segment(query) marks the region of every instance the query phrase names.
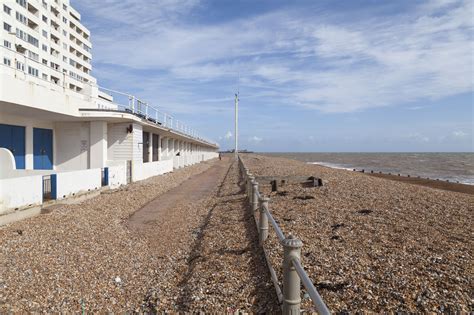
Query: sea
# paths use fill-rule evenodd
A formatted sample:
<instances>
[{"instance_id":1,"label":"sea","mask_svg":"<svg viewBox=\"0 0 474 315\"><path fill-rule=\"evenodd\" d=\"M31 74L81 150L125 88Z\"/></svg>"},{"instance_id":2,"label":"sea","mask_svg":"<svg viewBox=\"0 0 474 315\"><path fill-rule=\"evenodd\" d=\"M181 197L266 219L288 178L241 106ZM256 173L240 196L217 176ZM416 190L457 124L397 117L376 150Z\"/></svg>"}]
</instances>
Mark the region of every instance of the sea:
<instances>
[{"instance_id":1,"label":"sea","mask_svg":"<svg viewBox=\"0 0 474 315\"><path fill-rule=\"evenodd\" d=\"M312 164L316 164L339 169L353 170L353 169L378 172L416 176L433 179L446 180L465 184L474 185L474 153L264 153L264 155L288 158Z\"/></svg>"}]
</instances>

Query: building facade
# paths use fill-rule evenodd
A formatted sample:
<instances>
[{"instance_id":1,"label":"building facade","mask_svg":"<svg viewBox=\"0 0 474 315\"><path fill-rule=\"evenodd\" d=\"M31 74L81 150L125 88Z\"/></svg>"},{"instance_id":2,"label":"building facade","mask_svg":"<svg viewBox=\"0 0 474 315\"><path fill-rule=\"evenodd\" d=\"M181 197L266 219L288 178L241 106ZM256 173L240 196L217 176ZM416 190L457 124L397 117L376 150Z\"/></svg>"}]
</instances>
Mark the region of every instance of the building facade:
<instances>
[{"instance_id":1,"label":"building facade","mask_svg":"<svg viewBox=\"0 0 474 315\"><path fill-rule=\"evenodd\" d=\"M163 112L134 96L101 88L92 74L91 33L81 24L81 15L70 6L69 0L1 0L0 5L0 148L8 152L0 152L0 180L29 176L118 167L122 167L132 180L138 180L216 157L217 145L198 136L196 132L170 115ZM8 207L5 197L0 203L0 212ZM4 161L11 156L12 163ZM5 195L6 189L0 187Z\"/></svg>"}]
</instances>

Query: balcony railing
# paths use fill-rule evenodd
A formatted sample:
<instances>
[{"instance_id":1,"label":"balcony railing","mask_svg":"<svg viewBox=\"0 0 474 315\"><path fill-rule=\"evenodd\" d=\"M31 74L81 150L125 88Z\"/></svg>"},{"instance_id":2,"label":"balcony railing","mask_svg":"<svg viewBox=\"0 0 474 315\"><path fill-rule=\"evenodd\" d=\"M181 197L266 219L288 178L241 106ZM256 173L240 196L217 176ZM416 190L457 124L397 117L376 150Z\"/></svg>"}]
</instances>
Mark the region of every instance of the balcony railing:
<instances>
[{"instance_id":1,"label":"balcony railing","mask_svg":"<svg viewBox=\"0 0 474 315\"><path fill-rule=\"evenodd\" d=\"M172 115L162 111L137 97L128 93L112 90L107 88L99 87L99 91L106 94L108 98L101 97L97 107L100 109L109 109L129 113L139 117L157 125L170 129L173 131L201 141L207 142L208 144L217 145L216 143L206 139L198 134L198 132L187 124L177 119Z\"/></svg>"}]
</instances>

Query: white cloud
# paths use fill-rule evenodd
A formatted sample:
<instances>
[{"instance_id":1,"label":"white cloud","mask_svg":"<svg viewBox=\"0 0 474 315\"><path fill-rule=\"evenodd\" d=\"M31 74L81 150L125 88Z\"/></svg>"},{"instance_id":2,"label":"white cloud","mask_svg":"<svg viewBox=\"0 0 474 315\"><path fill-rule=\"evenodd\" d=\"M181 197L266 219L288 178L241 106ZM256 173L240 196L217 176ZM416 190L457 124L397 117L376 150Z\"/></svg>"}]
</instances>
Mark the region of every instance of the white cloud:
<instances>
[{"instance_id":1,"label":"white cloud","mask_svg":"<svg viewBox=\"0 0 474 315\"><path fill-rule=\"evenodd\" d=\"M248 139L250 143L251 142L257 144L263 141L263 138L257 137L258 136L253 136Z\"/></svg>"},{"instance_id":2,"label":"white cloud","mask_svg":"<svg viewBox=\"0 0 474 315\"><path fill-rule=\"evenodd\" d=\"M98 24L114 23L115 30L97 27L94 34L94 57L103 72L103 64L114 64L138 71L149 70L158 73L151 78L127 75L120 76L121 80L125 80L147 95L160 94L153 99L178 112L216 110L220 108L199 88L201 83L219 85L222 92L216 99L223 99L225 95L232 95L235 80L239 71L242 77L240 81L244 91L262 91L260 99L286 106L296 106L328 112L350 112L420 100L432 100L474 90L472 71L473 26L471 1L435 0L420 4L417 9L402 15L396 15L357 20L336 22L328 15L322 15L317 19L300 10L279 11L215 24L200 24L193 22L193 10L203 5L198 0L124 1L105 1L81 0L81 6L89 8L98 19Z\"/></svg>"},{"instance_id":3,"label":"white cloud","mask_svg":"<svg viewBox=\"0 0 474 315\"><path fill-rule=\"evenodd\" d=\"M459 130L452 132L452 135L457 138L462 138L468 136L468 134L460 130Z\"/></svg>"},{"instance_id":4,"label":"white cloud","mask_svg":"<svg viewBox=\"0 0 474 315\"><path fill-rule=\"evenodd\" d=\"M430 141L430 138L422 134L418 133L414 132L416 133L409 134L407 137L409 141L410 140L416 142L426 143Z\"/></svg>"},{"instance_id":5,"label":"white cloud","mask_svg":"<svg viewBox=\"0 0 474 315\"><path fill-rule=\"evenodd\" d=\"M231 139L233 136L232 132L230 131L229 131L225 134L224 138L227 140Z\"/></svg>"}]
</instances>

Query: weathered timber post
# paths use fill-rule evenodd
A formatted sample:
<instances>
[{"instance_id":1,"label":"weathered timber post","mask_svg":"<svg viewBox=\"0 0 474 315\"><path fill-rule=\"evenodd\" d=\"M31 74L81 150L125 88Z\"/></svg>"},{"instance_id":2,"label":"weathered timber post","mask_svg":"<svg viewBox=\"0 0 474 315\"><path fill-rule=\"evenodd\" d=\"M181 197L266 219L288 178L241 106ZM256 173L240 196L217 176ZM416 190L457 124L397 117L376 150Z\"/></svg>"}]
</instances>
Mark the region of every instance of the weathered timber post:
<instances>
[{"instance_id":1,"label":"weathered timber post","mask_svg":"<svg viewBox=\"0 0 474 315\"><path fill-rule=\"evenodd\" d=\"M290 234L286 239L281 242L284 248L283 273L283 315L293 314L300 314L300 303L301 305L300 289L301 281L292 262L294 260L300 260L301 254L302 241Z\"/></svg>"},{"instance_id":2,"label":"weathered timber post","mask_svg":"<svg viewBox=\"0 0 474 315\"><path fill-rule=\"evenodd\" d=\"M274 192L278 191L278 187L277 180L272 180L271 182L272 190L270 191Z\"/></svg>"},{"instance_id":3,"label":"weathered timber post","mask_svg":"<svg viewBox=\"0 0 474 315\"><path fill-rule=\"evenodd\" d=\"M270 200L271 199L267 197L264 197L260 198L260 205L259 226L259 237L260 245L263 246L265 241L268 237L268 229L269 231L268 218L265 209L268 209L268 204Z\"/></svg>"},{"instance_id":4,"label":"weathered timber post","mask_svg":"<svg viewBox=\"0 0 474 315\"><path fill-rule=\"evenodd\" d=\"M252 191L253 193L251 201L252 201L252 210L253 212L257 211L258 207L258 191L259 187L258 182L254 179L252 183Z\"/></svg>"}]
</instances>

